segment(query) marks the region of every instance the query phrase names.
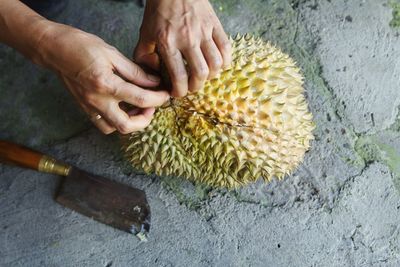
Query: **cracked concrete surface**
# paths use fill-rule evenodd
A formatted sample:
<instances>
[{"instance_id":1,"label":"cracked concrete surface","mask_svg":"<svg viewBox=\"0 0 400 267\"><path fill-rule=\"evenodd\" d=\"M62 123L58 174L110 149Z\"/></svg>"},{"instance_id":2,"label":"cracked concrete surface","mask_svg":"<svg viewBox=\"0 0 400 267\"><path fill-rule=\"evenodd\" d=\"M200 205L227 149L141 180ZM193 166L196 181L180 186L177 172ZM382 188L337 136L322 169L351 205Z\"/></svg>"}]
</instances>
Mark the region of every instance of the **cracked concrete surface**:
<instances>
[{"instance_id":1,"label":"cracked concrete surface","mask_svg":"<svg viewBox=\"0 0 400 267\"><path fill-rule=\"evenodd\" d=\"M53 74L32 65L7 47L0 47L0 65L3 70L0 76L0 137L27 144L85 169L145 190L151 205L153 222L149 243L140 243L136 238L98 223L56 204L52 197L59 181L58 177L0 165L0 266L400 266L400 197L400 127L399 110L400 100L398 59L400 54L399 29L391 28L392 10L388 2L379 0L336 1L276 0L228 1L214 0L214 5L227 31L231 34L253 32L274 43L296 59L305 76L307 95L317 125L316 138L302 165L287 179L266 184L261 181L236 191L216 190L175 178L150 176L132 171L122 158L117 136L103 136L94 129ZM97 34L129 56L137 38L137 32L143 10L135 4L93 0L71 1L68 9L57 19Z\"/></svg>"},{"instance_id":2,"label":"cracked concrete surface","mask_svg":"<svg viewBox=\"0 0 400 267\"><path fill-rule=\"evenodd\" d=\"M318 31L319 43L316 52L319 56L322 67L322 74L333 89L333 93L340 103L338 107L345 118L357 133L375 132L388 127L394 122L398 114L396 109L400 103L400 96L397 91L400 86L400 67L398 59L400 55L400 39L398 33L389 27L387 22L391 20L391 9L384 5L382 1L334 1L330 2L322 1L316 10L307 10L306 23L309 27L313 27Z\"/></svg>"}]
</instances>

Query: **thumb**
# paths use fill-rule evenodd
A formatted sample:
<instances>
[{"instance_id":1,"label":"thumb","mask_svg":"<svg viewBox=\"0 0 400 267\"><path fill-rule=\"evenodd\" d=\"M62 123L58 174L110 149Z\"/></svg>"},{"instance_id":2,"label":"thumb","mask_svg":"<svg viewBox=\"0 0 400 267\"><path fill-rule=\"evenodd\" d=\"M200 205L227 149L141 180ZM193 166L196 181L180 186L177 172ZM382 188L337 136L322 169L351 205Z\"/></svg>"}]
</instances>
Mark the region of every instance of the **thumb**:
<instances>
[{"instance_id":1,"label":"thumb","mask_svg":"<svg viewBox=\"0 0 400 267\"><path fill-rule=\"evenodd\" d=\"M143 55L143 56L136 59L135 57L135 60L137 63L142 64L156 71L158 71L160 68L160 62L159 57L157 53L151 53L153 54Z\"/></svg>"},{"instance_id":2,"label":"thumb","mask_svg":"<svg viewBox=\"0 0 400 267\"><path fill-rule=\"evenodd\" d=\"M124 79L142 87L154 87L160 84L160 78L154 75L146 73L144 70L130 60L125 57L121 54L114 57L113 62L114 67L116 70Z\"/></svg>"},{"instance_id":3,"label":"thumb","mask_svg":"<svg viewBox=\"0 0 400 267\"><path fill-rule=\"evenodd\" d=\"M136 62L147 66L154 70L158 71L160 67L160 62L158 54L156 52L156 46L155 44L147 43L144 42L139 40L139 42L136 47L134 51L134 55L133 57L135 61Z\"/></svg>"}]
</instances>

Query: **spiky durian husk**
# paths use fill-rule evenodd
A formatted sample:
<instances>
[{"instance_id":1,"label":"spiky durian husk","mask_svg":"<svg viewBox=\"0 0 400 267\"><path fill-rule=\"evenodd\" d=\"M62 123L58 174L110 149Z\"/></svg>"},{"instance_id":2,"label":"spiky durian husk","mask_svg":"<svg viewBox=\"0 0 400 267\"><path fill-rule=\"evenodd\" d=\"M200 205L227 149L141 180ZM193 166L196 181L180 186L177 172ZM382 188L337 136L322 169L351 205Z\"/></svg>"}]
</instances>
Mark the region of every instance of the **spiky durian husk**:
<instances>
[{"instance_id":1,"label":"spiky durian husk","mask_svg":"<svg viewBox=\"0 0 400 267\"><path fill-rule=\"evenodd\" d=\"M124 149L128 158L134 167L159 175L170 175L181 176L213 186L232 188L252 182L262 176L267 182L273 177L281 178L288 174L301 162L310 142L314 125L303 94L303 78L292 59L270 44L248 35L242 37L238 35L233 41L233 64L225 69L215 78L207 82L202 90L181 99L173 99L168 105L158 109L152 122L144 131L134 133L125 138Z\"/></svg>"}]
</instances>

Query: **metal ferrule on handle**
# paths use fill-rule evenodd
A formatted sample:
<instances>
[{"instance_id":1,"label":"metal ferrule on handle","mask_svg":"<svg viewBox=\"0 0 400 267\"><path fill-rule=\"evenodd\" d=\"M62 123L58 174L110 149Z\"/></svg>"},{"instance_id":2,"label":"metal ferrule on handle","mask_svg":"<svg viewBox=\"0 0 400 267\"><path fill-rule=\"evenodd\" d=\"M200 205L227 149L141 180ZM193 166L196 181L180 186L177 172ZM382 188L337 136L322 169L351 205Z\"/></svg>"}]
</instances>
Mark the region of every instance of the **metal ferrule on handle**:
<instances>
[{"instance_id":1,"label":"metal ferrule on handle","mask_svg":"<svg viewBox=\"0 0 400 267\"><path fill-rule=\"evenodd\" d=\"M44 155L40 160L38 166L38 171L43 172L59 175L65 176L69 176L68 175L72 167L68 165L61 162L59 162L53 158L46 155Z\"/></svg>"},{"instance_id":2,"label":"metal ferrule on handle","mask_svg":"<svg viewBox=\"0 0 400 267\"><path fill-rule=\"evenodd\" d=\"M11 142L0 140L0 163L4 163L37 170L43 172L59 175L66 176L70 173L72 167L51 157L39 152L19 145Z\"/></svg>"}]
</instances>

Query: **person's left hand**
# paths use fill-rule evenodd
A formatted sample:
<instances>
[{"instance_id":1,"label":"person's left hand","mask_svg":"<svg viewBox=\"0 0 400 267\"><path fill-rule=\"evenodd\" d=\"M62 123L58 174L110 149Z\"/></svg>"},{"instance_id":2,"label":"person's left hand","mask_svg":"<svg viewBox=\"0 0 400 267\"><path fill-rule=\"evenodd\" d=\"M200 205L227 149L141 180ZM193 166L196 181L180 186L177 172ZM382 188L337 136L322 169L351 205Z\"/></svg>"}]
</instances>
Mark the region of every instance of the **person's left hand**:
<instances>
[{"instance_id":1,"label":"person's left hand","mask_svg":"<svg viewBox=\"0 0 400 267\"><path fill-rule=\"evenodd\" d=\"M109 134L117 130L123 135L142 130L150 124L156 107L160 106L169 100L170 96L167 91L157 90L150 90L159 85L159 78L145 72L140 67L124 56L116 49L98 37L69 26L51 22L47 22L45 33L36 47L38 52L33 61L41 65L49 68L57 73L74 97L96 126L105 134Z\"/></svg>"},{"instance_id":2,"label":"person's left hand","mask_svg":"<svg viewBox=\"0 0 400 267\"><path fill-rule=\"evenodd\" d=\"M172 96L177 97L185 96L189 90L194 91L201 89L204 83L207 78L212 78L220 71L223 66L228 66L231 61L231 44L221 24L208 0L147 0L145 12L141 28L139 41L134 53L135 62L146 65L152 69L159 70L160 60L160 56L167 69L172 85ZM188 66L189 74L185 65L185 60Z\"/></svg>"}]
</instances>

